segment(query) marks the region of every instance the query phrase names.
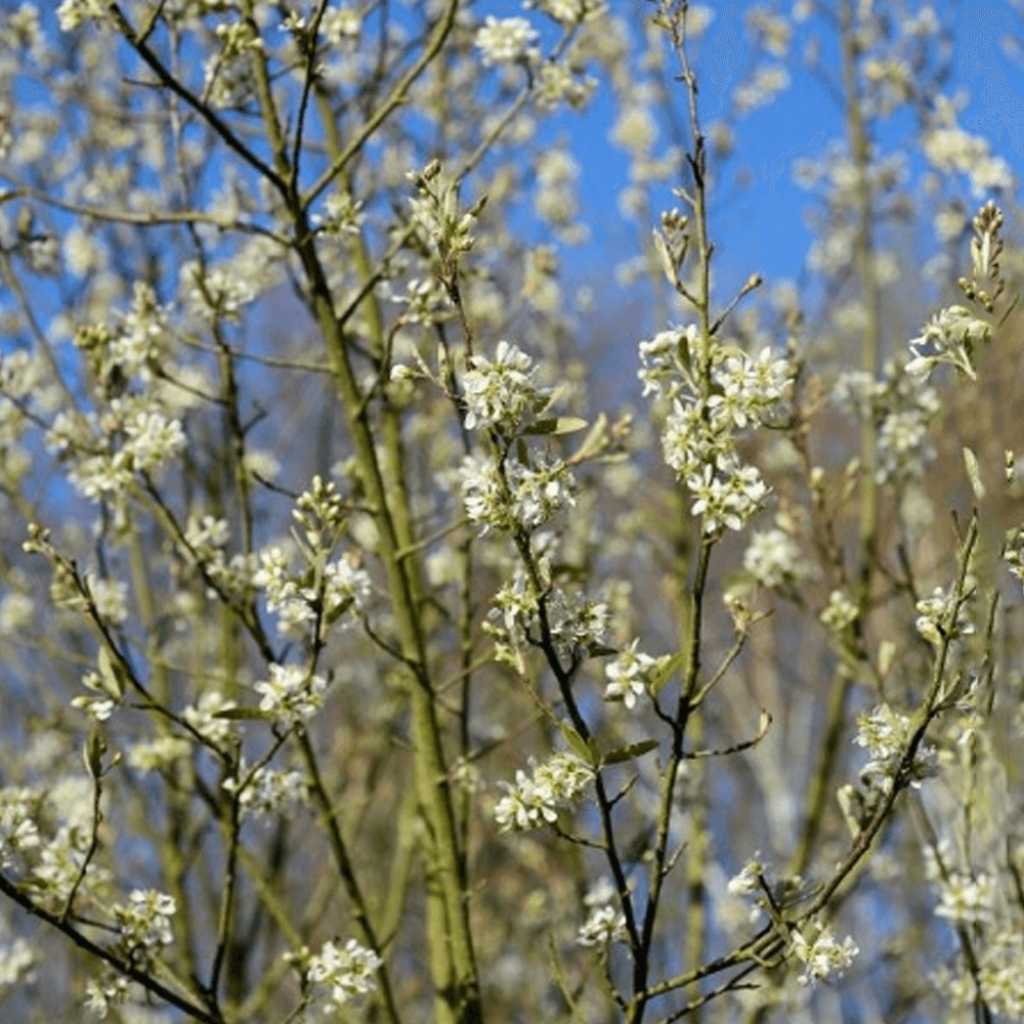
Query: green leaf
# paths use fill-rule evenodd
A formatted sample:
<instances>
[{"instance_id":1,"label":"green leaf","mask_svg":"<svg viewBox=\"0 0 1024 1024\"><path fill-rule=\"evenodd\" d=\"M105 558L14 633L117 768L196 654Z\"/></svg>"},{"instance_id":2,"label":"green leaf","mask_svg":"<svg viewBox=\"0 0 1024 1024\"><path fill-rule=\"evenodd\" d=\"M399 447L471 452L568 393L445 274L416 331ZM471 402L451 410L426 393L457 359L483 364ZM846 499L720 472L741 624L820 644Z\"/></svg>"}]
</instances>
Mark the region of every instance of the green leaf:
<instances>
[{"instance_id":1,"label":"green leaf","mask_svg":"<svg viewBox=\"0 0 1024 1024\"><path fill-rule=\"evenodd\" d=\"M98 655L98 662L99 674L103 690L111 697L119 702L122 700L128 679L128 675L124 667L119 660L113 656L109 647L105 645L100 648Z\"/></svg>"},{"instance_id":2,"label":"green leaf","mask_svg":"<svg viewBox=\"0 0 1024 1024\"><path fill-rule=\"evenodd\" d=\"M657 666L649 675L649 688L652 696L657 694L664 686L675 672L685 664L685 653L681 651L672 655L661 657Z\"/></svg>"},{"instance_id":3,"label":"green leaf","mask_svg":"<svg viewBox=\"0 0 1024 1024\"><path fill-rule=\"evenodd\" d=\"M602 763L606 765L620 763L633 760L659 747L659 741L654 739L648 739L609 751L602 758Z\"/></svg>"},{"instance_id":4,"label":"green leaf","mask_svg":"<svg viewBox=\"0 0 1024 1024\"><path fill-rule=\"evenodd\" d=\"M586 420L576 417L553 417L541 419L524 429L523 433L529 435L558 435L576 432L583 429L588 425Z\"/></svg>"},{"instance_id":5,"label":"green leaf","mask_svg":"<svg viewBox=\"0 0 1024 1024\"><path fill-rule=\"evenodd\" d=\"M572 725L565 721L560 721L559 726L563 735L570 746L576 754L590 765L594 765L595 761L594 752L589 745Z\"/></svg>"},{"instance_id":6,"label":"green leaf","mask_svg":"<svg viewBox=\"0 0 1024 1024\"><path fill-rule=\"evenodd\" d=\"M85 745L83 753L86 766L93 780L99 780L103 774L102 760L107 750L107 745L103 728L96 722L90 729Z\"/></svg>"},{"instance_id":7,"label":"green leaf","mask_svg":"<svg viewBox=\"0 0 1024 1024\"><path fill-rule=\"evenodd\" d=\"M249 720L270 721L274 718L270 713L256 707L236 707L232 708L226 708L213 713L212 717L230 720Z\"/></svg>"}]
</instances>

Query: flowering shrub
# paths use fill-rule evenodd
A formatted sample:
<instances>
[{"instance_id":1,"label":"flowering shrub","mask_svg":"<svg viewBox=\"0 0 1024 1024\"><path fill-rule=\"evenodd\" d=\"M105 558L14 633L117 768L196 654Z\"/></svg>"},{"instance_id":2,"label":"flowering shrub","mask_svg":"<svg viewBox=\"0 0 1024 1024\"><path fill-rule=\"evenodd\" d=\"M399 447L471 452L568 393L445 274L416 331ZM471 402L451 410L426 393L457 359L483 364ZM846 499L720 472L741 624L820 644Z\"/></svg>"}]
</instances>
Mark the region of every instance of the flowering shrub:
<instances>
[{"instance_id":1,"label":"flowering shrub","mask_svg":"<svg viewBox=\"0 0 1024 1024\"><path fill-rule=\"evenodd\" d=\"M694 6L683 0L533 0L524 4L77 0L26 2L0 8L0 594L0 1019L148 1021L651 1021L1024 1020L1022 592L1020 234L1013 171L951 83L944 9L899 1ZM726 240L745 129L793 88L820 88L844 121L762 167L768 211L784 164L806 192L812 239L799 280L780 280ZM612 113L601 131L628 164L618 210L638 240L615 231L616 266L582 267L573 250L604 229L587 196L603 168L575 130Z\"/></svg>"}]
</instances>

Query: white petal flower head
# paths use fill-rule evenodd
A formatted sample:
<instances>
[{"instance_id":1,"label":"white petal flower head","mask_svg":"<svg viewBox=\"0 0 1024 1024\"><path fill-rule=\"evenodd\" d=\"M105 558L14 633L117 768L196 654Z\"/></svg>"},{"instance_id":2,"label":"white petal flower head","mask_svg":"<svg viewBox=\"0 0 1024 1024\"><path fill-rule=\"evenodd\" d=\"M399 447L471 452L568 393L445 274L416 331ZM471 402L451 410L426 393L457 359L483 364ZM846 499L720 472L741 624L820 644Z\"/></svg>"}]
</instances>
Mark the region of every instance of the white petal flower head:
<instances>
[{"instance_id":1,"label":"white petal flower head","mask_svg":"<svg viewBox=\"0 0 1024 1024\"><path fill-rule=\"evenodd\" d=\"M638 698L642 697L647 691L649 673L656 666L656 659L645 653L637 651L638 639L634 639L628 648L622 651L617 658L606 667L605 673L608 680L604 695L605 701L620 701L627 709L632 710L637 704Z\"/></svg>"},{"instance_id":2,"label":"white petal flower head","mask_svg":"<svg viewBox=\"0 0 1024 1024\"><path fill-rule=\"evenodd\" d=\"M312 1001L326 1015L335 1013L345 1004L360 996L374 991L377 986L375 973L382 965L382 959L371 950L362 946L355 939L349 939L343 947L332 941L325 942L319 953L310 958L306 974L308 982L313 986Z\"/></svg>"},{"instance_id":3,"label":"white petal flower head","mask_svg":"<svg viewBox=\"0 0 1024 1024\"><path fill-rule=\"evenodd\" d=\"M531 48L537 37L537 33L526 19L519 17L500 19L490 14L486 19L485 24L478 29L475 38L475 44L482 54L484 65L511 63L524 58L532 60L537 52Z\"/></svg>"},{"instance_id":4,"label":"white petal flower head","mask_svg":"<svg viewBox=\"0 0 1024 1024\"><path fill-rule=\"evenodd\" d=\"M813 941L809 941L799 929L794 931L792 937L792 950L797 959L805 966L799 978L801 985L813 985L832 976L841 976L859 953L859 949L850 936L841 943L836 941L829 927L821 930Z\"/></svg>"},{"instance_id":5,"label":"white petal flower head","mask_svg":"<svg viewBox=\"0 0 1024 1024\"><path fill-rule=\"evenodd\" d=\"M617 941L625 941L627 935L625 915L609 905L603 905L595 908L578 931L576 940L578 944L586 947L605 946Z\"/></svg>"},{"instance_id":6,"label":"white petal flower head","mask_svg":"<svg viewBox=\"0 0 1024 1024\"><path fill-rule=\"evenodd\" d=\"M271 680L255 683L255 689L263 695L260 704L260 710L266 713L278 724L286 728L311 717L323 704L326 682L321 676L311 675L302 666L270 664Z\"/></svg>"}]
</instances>

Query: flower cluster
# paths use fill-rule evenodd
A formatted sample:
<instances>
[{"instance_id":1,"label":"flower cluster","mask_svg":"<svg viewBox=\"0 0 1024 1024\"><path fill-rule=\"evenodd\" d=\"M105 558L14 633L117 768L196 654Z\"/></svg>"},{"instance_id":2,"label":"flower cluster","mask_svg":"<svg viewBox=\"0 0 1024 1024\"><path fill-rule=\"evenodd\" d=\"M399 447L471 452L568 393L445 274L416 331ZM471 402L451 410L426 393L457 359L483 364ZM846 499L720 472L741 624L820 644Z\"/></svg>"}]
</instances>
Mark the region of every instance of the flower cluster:
<instances>
[{"instance_id":1,"label":"flower cluster","mask_svg":"<svg viewBox=\"0 0 1024 1024\"><path fill-rule=\"evenodd\" d=\"M902 482L921 479L926 467L936 456L928 436L928 426L940 409L938 395L927 381L927 376L912 372L912 362L902 367L898 361L890 360L886 364L880 380L862 371L848 371L839 375L832 395L837 403L866 422L878 425L878 460L875 476L877 483Z\"/></svg>"},{"instance_id":2,"label":"flower cluster","mask_svg":"<svg viewBox=\"0 0 1024 1024\"><path fill-rule=\"evenodd\" d=\"M768 492L757 468L743 462L738 453L739 438L781 409L793 372L787 360L774 358L767 347L754 359L738 350L712 343L706 357L709 368L707 383L696 370L705 342L692 324L684 330L665 331L640 346L641 368L639 372L645 394L653 393L668 401L670 407L662 437L665 459L694 496L692 514L702 517L705 533L716 533L724 528L740 530L761 507Z\"/></svg>"},{"instance_id":3,"label":"flower cluster","mask_svg":"<svg viewBox=\"0 0 1024 1024\"><path fill-rule=\"evenodd\" d=\"M311 987L310 1002L326 1015L338 1012L342 1006L362 995L368 994L376 989L376 980L374 974L382 965L383 961L374 951L360 945L355 939L349 939L343 947L333 941L325 942L319 953L310 956L306 965L305 976L307 982Z\"/></svg>"},{"instance_id":4,"label":"flower cluster","mask_svg":"<svg viewBox=\"0 0 1024 1024\"><path fill-rule=\"evenodd\" d=\"M460 479L464 503L469 520L482 527L481 534L493 527L504 532L532 531L546 522L564 508L575 504L573 475L562 460L541 454L524 463L510 457L500 464L492 458L477 456L466 456L460 469Z\"/></svg>"},{"instance_id":5,"label":"flower cluster","mask_svg":"<svg viewBox=\"0 0 1024 1024\"><path fill-rule=\"evenodd\" d=\"M867 749L871 759L861 772L862 777L876 778L884 789L888 789L912 738L913 724L910 718L893 710L889 705L884 703L877 706L870 712L859 715L857 719L858 730L854 741L857 745ZM922 743L918 749L911 770L911 777L916 781L934 774L935 751L933 747Z\"/></svg>"},{"instance_id":6,"label":"flower cluster","mask_svg":"<svg viewBox=\"0 0 1024 1024\"><path fill-rule=\"evenodd\" d=\"M803 965L803 970L798 979L802 985L813 985L832 976L842 976L860 950L849 935L841 944L835 939L830 928L823 927L812 940L808 940L801 929L795 929L791 935L792 952Z\"/></svg>"},{"instance_id":7,"label":"flower cluster","mask_svg":"<svg viewBox=\"0 0 1024 1024\"><path fill-rule=\"evenodd\" d=\"M958 925L972 925L991 919L996 892L995 881L991 875L984 873L974 875L957 872L951 872L939 881L939 891L940 899L935 911L936 915L945 918Z\"/></svg>"},{"instance_id":8,"label":"flower cluster","mask_svg":"<svg viewBox=\"0 0 1024 1024\"><path fill-rule=\"evenodd\" d=\"M471 369L466 372L462 380L463 395L466 411L465 424L468 429L493 428L506 437L513 437L549 405L550 392L538 387L535 381L537 369L530 356L503 338L497 345L493 361L476 354L471 361Z\"/></svg>"},{"instance_id":9,"label":"flower cluster","mask_svg":"<svg viewBox=\"0 0 1024 1024\"><path fill-rule=\"evenodd\" d=\"M576 941L579 945L587 947L605 947L614 942L625 941L627 937L626 920L623 913L608 904L595 907L578 931Z\"/></svg>"},{"instance_id":10,"label":"flower cluster","mask_svg":"<svg viewBox=\"0 0 1024 1024\"><path fill-rule=\"evenodd\" d=\"M745 570L751 574L762 587L774 588L806 578L814 573L812 566L803 559L799 546L789 533L779 527L764 531L754 531L744 554L743 562Z\"/></svg>"},{"instance_id":11,"label":"flower cluster","mask_svg":"<svg viewBox=\"0 0 1024 1024\"><path fill-rule=\"evenodd\" d=\"M38 799L29 788L7 787L0 790L0 871L24 870L26 853L39 849L40 837L37 823Z\"/></svg>"},{"instance_id":12,"label":"flower cluster","mask_svg":"<svg viewBox=\"0 0 1024 1024\"><path fill-rule=\"evenodd\" d=\"M171 921L176 911L176 902L171 896L152 890L136 890L131 893L127 904L116 905L113 910L119 929L120 943L130 956L137 957L140 953L149 958L159 947L170 945L173 940Z\"/></svg>"},{"instance_id":13,"label":"flower cluster","mask_svg":"<svg viewBox=\"0 0 1024 1024\"><path fill-rule=\"evenodd\" d=\"M262 696L259 707L277 726L289 728L310 717L322 706L326 687L326 680L318 675L310 674L308 670L298 665L284 665L273 663L269 666L271 677L269 681L256 682L255 688Z\"/></svg>"},{"instance_id":14,"label":"flower cluster","mask_svg":"<svg viewBox=\"0 0 1024 1024\"><path fill-rule=\"evenodd\" d=\"M975 633L975 626L971 620L968 602L964 600L954 601L954 594L946 594L942 586L937 586L930 597L919 600L916 605L919 616L916 621L916 629L926 640L935 645L940 645L944 639L952 640ZM968 585L968 592L972 588Z\"/></svg>"},{"instance_id":15,"label":"flower cluster","mask_svg":"<svg viewBox=\"0 0 1024 1024\"><path fill-rule=\"evenodd\" d=\"M264 766L249 774L243 764L239 770L238 778L228 778L222 786L226 791L239 793L239 803L243 816L252 815L258 818L270 818L284 810L305 806L308 801L308 789L302 773L295 771L279 771Z\"/></svg>"},{"instance_id":16,"label":"flower cluster","mask_svg":"<svg viewBox=\"0 0 1024 1024\"><path fill-rule=\"evenodd\" d=\"M538 52L533 46L538 37L536 32L525 18L517 17L500 19L490 14L486 19L485 24L478 29L475 36L475 45L481 51L484 65L510 63L523 59L535 63L539 56Z\"/></svg>"},{"instance_id":17,"label":"flower cluster","mask_svg":"<svg viewBox=\"0 0 1024 1024\"><path fill-rule=\"evenodd\" d=\"M319 618L327 624L352 625L372 590L369 575L345 556L326 563L319 575L317 571L318 554L330 547L302 549L304 568L298 572L292 571L288 552L279 544L273 544L259 552L259 567L253 575L253 583L265 590L268 609L277 615L279 629L286 634L301 634ZM307 538L313 536L323 542L322 525L314 526L311 518L300 515L299 520L306 525Z\"/></svg>"},{"instance_id":18,"label":"flower cluster","mask_svg":"<svg viewBox=\"0 0 1024 1024\"><path fill-rule=\"evenodd\" d=\"M516 783L498 782L507 793L498 803L495 809L495 818L502 830L527 831L557 821L559 810L570 805L578 798L594 776L592 769L576 756L568 753L557 753L546 763L538 765L531 759L532 777L522 770L516 771Z\"/></svg>"},{"instance_id":19,"label":"flower cluster","mask_svg":"<svg viewBox=\"0 0 1024 1024\"><path fill-rule=\"evenodd\" d=\"M926 324L921 335L909 342L914 357L907 365L908 372L926 376L938 365L944 363L951 365L971 379L976 379L973 361L975 348L989 340L992 334L992 324L978 317L965 307L956 305L946 308L933 316Z\"/></svg>"},{"instance_id":20,"label":"flower cluster","mask_svg":"<svg viewBox=\"0 0 1024 1024\"><path fill-rule=\"evenodd\" d=\"M605 701L619 701L628 709L632 710L637 705L637 700L647 692L650 674L657 664L657 659L643 652L637 651L638 639L634 639L631 644L606 666L605 673L607 680L604 696Z\"/></svg>"}]
</instances>

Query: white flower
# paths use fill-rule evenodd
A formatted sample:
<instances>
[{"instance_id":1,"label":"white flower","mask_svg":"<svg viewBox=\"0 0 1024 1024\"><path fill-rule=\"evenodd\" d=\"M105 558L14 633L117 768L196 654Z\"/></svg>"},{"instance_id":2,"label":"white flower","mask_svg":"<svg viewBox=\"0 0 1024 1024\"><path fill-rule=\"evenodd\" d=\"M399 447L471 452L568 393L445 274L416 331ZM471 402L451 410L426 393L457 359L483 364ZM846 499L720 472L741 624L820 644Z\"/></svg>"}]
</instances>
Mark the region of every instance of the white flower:
<instances>
[{"instance_id":1,"label":"white flower","mask_svg":"<svg viewBox=\"0 0 1024 1024\"><path fill-rule=\"evenodd\" d=\"M624 914L609 905L597 907L592 911L586 921L578 930L576 942L584 947L604 946L616 941L623 941L627 938L626 921Z\"/></svg>"},{"instance_id":2,"label":"white flower","mask_svg":"<svg viewBox=\"0 0 1024 1024\"><path fill-rule=\"evenodd\" d=\"M605 673L608 680L603 698L608 701L621 701L627 709L634 709L638 698L647 692L648 676L657 663L655 658L637 650L638 639L634 639L628 648L622 651L606 668Z\"/></svg>"},{"instance_id":3,"label":"white flower","mask_svg":"<svg viewBox=\"0 0 1024 1024\"><path fill-rule=\"evenodd\" d=\"M263 695L259 707L279 725L290 728L301 720L310 718L323 704L326 682L322 676L310 675L306 668L296 665L282 665L274 663L270 665L270 681L256 682L255 689Z\"/></svg>"},{"instance_id":4,"label":"white flower","mask_svg":"<svg viewBox=\"0 0 1024 1024\"><path fill-rule=\"evenodd\" d=\"M806 571L800 560L800 550L795 541L783 530L777 528L767 531L755 531L744 554L744 568L753 575L761 586L772 588L805 574Z\"/></svg>"},{"instance_id":5,"label":"white flower","mask_svg":"<svg viewBox=\"0 0 1024 1024\"><path fill-rule=\"evenodd\" d=\"M176 911L176 903L173 897L153 890L136 890L131 893L127 904L114 906L114 914L118 921L122 944L131 952L141 947L150 950L171 944L173 940L171 920Z\"/></svg>"},{"instance_id":6,"label":"white flower","mask_svg":"<svg viewBox=\"0 0 1024 1024\"><path fill-rule=\"evenodd\" d=\"M38 801L30 789L9 787L0 790L0 870L22 869L26 852L40 848L40 838L36 822Z\"/></svg>"},{"instance_id":7,"label":"white flower","mask_svg":"<svg viewBox=\"0 0 1024 1024\"><path fill-rule=\"evenodd\" d=\"M517 770L515 783L498 782L507 795L500 800L495 809L495 818L502 831L515 830L523 831L556 822L559 808L568 806L577 799L593 776L593 771L575 755L560 752L549 761L538 766L531 758L532 777L521 770Z\"/></svg>"},{"instance_id":8,"label":"white flower","mask_svg":"<svg viewBox=\"0 0 1024 1024\"><path fill-rule=\"evenodd\" d=\"M799 978L800 983L804 985L812 985L833 975L841 976L860 952L851 937L847 937L841 944L836 941L830 928L824 927L813 941L809 942L798 928L792 935L792 952L805 967Z\"/></svg>"},{"instance_id":9,"label":"white flower","mask_svg":"<svg viewBox=\"0 0 1024 1024\"><path fill-rule=\"evenodd\" d=\"M478 29L474 40L476 47L482 51L484 65L489 65L514 62L525 56L529 58L535 53L529 49L537 38L537 34L526 19L519 17L499 19L489 14L484 25Z\"/></svg>"},{"instance_id":10,"label":"white flower","mask_svg":"<svg viewBox=\"0 0 1024 1024\"><path fill-rule=\"evenodd\" d=\"M990 919L995 898L995 882L991 876L983 873L975 877L953 871L940 885L940 902L935 911L936 915L947 918L955 924L968 925L985 921Z\"/></svg>"},{"instance_id":11,"label":"white flower","mask_svg":"<svg viewBox=\"0 0 1024 1024\"><path fill-rule=\"evenodd\" d=\"M493 362L482 356L473 356L471 369L465 374L462 382L466 413L465 424L468 429L495 427L507 436L516 433L528 417L542 407L547 396L535 383L536 369L531 358L516 346L503 339L497 345Z\"/></svg>"},{"instance_id":12,"label":"white flower","mask_svg":"<svg viewBox=\"0 0 1024 1024\"><path fill-rule=\"evenodd\" d=\"M358 996L372 992L376 987L375 973L382 965L382 959L371 950L350 939L343 948L332 941L325 942L319 953L310 957L306 973L307 980L313 986L312 1001L326 1015L337 1012L342 1006Z\"/></svg>"},{"instance_id":13,"label":"white flower","mask_svg":"<svg viewBox=\"0 0 1024 1024\"><path fill-rule=\"evenodd\" d=\"M250 778L244 766L239 771L239 779L226 779L222 787L229 792L240 792L239 803L244 815L251 814L260 818L269 818L285 809L304 806L308 801L308 790L303 774L294 770L290 772L274 770L265 766L256 770Z\"/></svg>"}]
</instances>

